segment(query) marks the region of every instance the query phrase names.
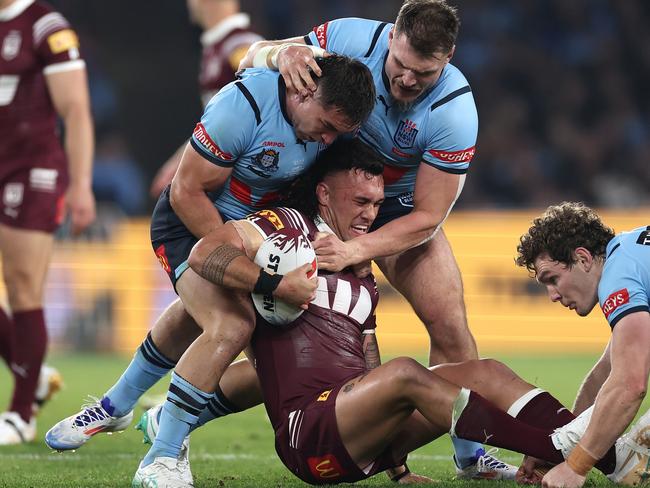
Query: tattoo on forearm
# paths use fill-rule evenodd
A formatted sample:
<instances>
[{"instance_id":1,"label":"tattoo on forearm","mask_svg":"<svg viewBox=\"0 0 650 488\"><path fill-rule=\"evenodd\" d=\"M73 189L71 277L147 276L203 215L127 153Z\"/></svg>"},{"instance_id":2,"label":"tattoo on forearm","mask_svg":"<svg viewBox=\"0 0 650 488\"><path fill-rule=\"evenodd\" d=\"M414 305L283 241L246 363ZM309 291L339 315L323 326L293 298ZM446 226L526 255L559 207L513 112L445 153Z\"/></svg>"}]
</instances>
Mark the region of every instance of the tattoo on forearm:
<instances>
[{"instance_id":1,"label":"tattoo on forearm","mask_svg":"<svg viewBox=\"0 0 650 488\"><path fill-rule=\"evenodd\" d=\"M209 281L218 285L222 285L226 269L235 258L246 255L242 251L228 244L222 244L212 251L205 260L201 269L201 276Z\"/></svg>"},{"instance_id":2,"label":"tattoo on forearm","mask_svg":"<svg viewBox=\"0 0 650 488\"><path fill-rule=\"evenodd\" d=\"M366 367L369 370L376 368L380 366L381 362L379 353L378 344L375 336L373 334L366 343L366 346L364 352Z\"/></svg>"}]
</instances>

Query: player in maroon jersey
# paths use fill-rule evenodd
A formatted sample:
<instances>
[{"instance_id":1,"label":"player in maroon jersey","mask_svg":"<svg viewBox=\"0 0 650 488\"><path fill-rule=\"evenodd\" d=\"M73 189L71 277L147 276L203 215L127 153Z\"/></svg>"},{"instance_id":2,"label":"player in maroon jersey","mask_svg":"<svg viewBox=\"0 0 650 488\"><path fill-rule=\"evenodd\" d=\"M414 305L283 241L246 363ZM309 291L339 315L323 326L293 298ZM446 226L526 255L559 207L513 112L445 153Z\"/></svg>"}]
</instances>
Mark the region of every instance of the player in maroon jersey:
<instances>
[{"instance_id":1,"label":"player in maroon jersey","mask_svg":"<svg viewBox=\"0 0 650 488\"><path fill-rule=\"evenodd\" d=\"M93 147L93 131L84 60L80 56L77 36L63 16L41 1L27 0L0 0L0 191L2 198L0 217L0 250L3 260L3 273L11 314L0 311L0 354L10 367L15 380L15 389L7 412L0 414L0 444L15 444L35 439L35 427L32 406L47 342L47 336L43 313L43 289L53 243L53 234L67 211L70 215L73 233L79 233L95 219L95 203L91 188L91 171ZM61 117L65 128L63 148L60 142L57 127L57 115Z\"/></svg>"},{"instance_id":2,"label":"player in maroon jersey","mask_svg":"<svg viewBox=\"0 0 650 488\"><path fill-rule=\"evenodd\" d=\"M241 61L251 44L263 38L250 29L250 19L248 14L240 12L240 0L187 0L187 5L191 20L204 30L201 36L202 52L199 79L200 94L203 106L224 86L235 79L235 74ZM152 197L157 198L165 187L169 184L177 169L187 141L185 141L173 155L165 162L156 175L152 183L150 190Z\"/></svg>"},{"instance_id":3,"label":"player in maroon jersey","mask_svg":"<svg viewBox=\"0 0 650 488\"><path fill-rule=\"evenodd\" d=\"M588 424L589 411L577 418L550 395L523 380L503 364L493 360L475 360L426 368L410 358L398 358L381 365L375 333L375 309L378 297L372 275L360 279L350 268L334 273L319 270L317 296L301 316L286 328L271 325L258 316L252 345L265 405L276 435L276 450L283 463L298 477L311 484L354 482L388 469L397 469L393 479L406 480L410 473L403 463L408 453L446 433L522 452L553 463L566 462L579 466L584 460L572 451ZM321 174L298 184L306 191L295 191L290 205L301 210L278 208L257 212L243 221L228 222L199 241L190 255L190 266L212 283L252 292L267 272L251 261L264 238L283 228L301 229L312 241L320 231L332 233L344 241L369 230L383 199L381 169L346 167L343 160L340 166L321 170ZM649 453L637 443L644 442L650 418L647 414L626 438L613 445L596 466L605 473L620 472L632 473L636 483L644 476L627 465L644 466ZM161 462L160 476L171 465Z\"/></svg>"}]
</instances>

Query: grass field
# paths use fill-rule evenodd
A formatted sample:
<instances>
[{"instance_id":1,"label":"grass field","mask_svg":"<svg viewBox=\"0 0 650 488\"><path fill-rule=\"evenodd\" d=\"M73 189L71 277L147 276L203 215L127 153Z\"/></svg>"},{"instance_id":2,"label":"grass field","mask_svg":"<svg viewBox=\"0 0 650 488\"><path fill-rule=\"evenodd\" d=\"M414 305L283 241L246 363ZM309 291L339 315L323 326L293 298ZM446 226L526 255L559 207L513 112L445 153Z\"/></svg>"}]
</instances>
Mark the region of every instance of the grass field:
<instances>
[{"instance_id":1,"label":"grass field","mask_svg":"<svg viewBox=\"0 0 650 488\"><path fill-rule=\"evenodd\" d=\"M96 355L61 355L50 358L49 363L59 368L65 378L66 388L44 408L39 418L38 439L33 444L15 447L0 447L0 487L108 487L129 486L137 465L146 451L140 433L131 428L121 434L99 435L77 452L57 453L50 451L41 439L46 431L54 422L77 411L85 396L90 394L100 396L115 380L130 360L125 357ZM276 456L273 446L273 434L263 409L258 407L249 411L217 421L197 432L192 436L191 462L197 488L226 486L239 487L264 487L307 486L287 471ZM566 404L570 405L578 385L595 360L591 355L574 357L500 358L526 379L552 392ZM409 465L413 471L441 480L442 484L451 484L453 475L450 441L445 437L413 453L409 459ZM6 371L0 371L0 404L4 410L7 403L10 378ZM383 474L359 484L363 486L393 486ZM452 482L455 487L470 486L477 488L484 486L494 486L494 482ZM520 460L520 455L501 451L500 458L515 464ZM166 392L167 381L162 380L152 392ZM608 483L602 476L591 474L594 483L603 484ZM514 483L498 483L499 486L515 486ZM136 419L142 411L137 408Z\"/></svg>"}]
</instances>

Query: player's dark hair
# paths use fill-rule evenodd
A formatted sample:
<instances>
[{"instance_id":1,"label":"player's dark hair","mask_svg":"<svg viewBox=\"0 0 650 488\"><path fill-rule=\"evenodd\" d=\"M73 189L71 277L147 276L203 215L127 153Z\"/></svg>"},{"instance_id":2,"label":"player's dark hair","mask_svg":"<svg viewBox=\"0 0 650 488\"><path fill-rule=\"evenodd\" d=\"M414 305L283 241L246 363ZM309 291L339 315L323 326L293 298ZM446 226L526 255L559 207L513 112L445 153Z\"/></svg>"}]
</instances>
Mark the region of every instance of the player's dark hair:
<instances>
[{"instance_id":1,"label":"player's dark hair","mask_svg":"<svg viewBox=\"0 0 650 488\"><path fill-rule=\"evenodd\" d=\"M331 55L325 58L317 58L316 61L322 71L322 76L316 79L319 89L318 101L325 107L336 107L343 113L352 125L359 125L367 119L374 107L375 101L375 93L374 82L370 70L362 63L346 56Z\"/></svg>"},{"instance_id":2,"label":"player's dark hair","mask_svg":"<svg viewBox=\"0 0 650 488\"><path fill-rule=\"evenodd\" d=\"M460 23L456 8L449 5L443 0L406 0L399 11L395 25L395 36L404 34L415 51L420 55L429 57L435 53L449 53L455 44L459 29Z\"/></svg>"},{"instance_id":3,"label":"player's dark hair","mask_svg":"<svg viewBox=\"0 0 650 488\"><path fill-rule=\"evenodd\" d=\"M585 247L594 257L604 257L607 244L615 235L613 230L605 225L595 211L580 202L564 202L558 205L548 207L542 216L533 220L533 224L521 238L517 250L516 265L528 268L528 272L535 273L534 261L541 255L548 252L549 259L571 266L575 263L574 250L579 247Z\"/></svg>"},{"instance_id":4,"label":"player's dark hair","mask_svg":"<svg viewBox=\"0 0 650 488\"><path fill-rule=\"evenodd\" d=\"M312 219L318 215L319 208L316 193L316 188L327 176L339 172L353 170L365 173L368 178L382 174L385 159L376 151L355 138L356 139L339 139L322 152L308 171L297 179L289 190L287 198L282 205L297 209Z\"/></svg>"}]
</instances>

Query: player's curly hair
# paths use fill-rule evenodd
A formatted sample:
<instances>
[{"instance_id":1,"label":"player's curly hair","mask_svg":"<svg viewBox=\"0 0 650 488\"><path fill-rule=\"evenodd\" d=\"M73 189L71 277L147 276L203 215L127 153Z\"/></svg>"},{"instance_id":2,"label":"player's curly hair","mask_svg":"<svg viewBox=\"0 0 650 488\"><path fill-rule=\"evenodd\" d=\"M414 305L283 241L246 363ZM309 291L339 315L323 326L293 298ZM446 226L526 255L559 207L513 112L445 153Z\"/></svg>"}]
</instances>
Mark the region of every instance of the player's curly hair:
<instances>
[{"instance_id":1,"label":"player's curly hair","mask_svg":"<svg viewBox=\"0 0 650 488\"><path fill-rule=\"evenodd\" d=\"M331 55L324 58L316 58L317 63L321 69L323 75L315 80L319 88L319 101L325 107L336 107L343 113L352 125L359 125L367 119L375 105L375 87L371 72L364 64L346 56Z\"/></svg>"},{"instance_id":2,"label":"player's curly hair","mask_svg":"<svg viewBox=\"0 0 650 488\"><path fill-rule=\"evenodd\" d=\"M395 26L395 35L406 35L411 45L420 55L429 57L435 53L449 53L455 44L460 25L460 21L456 8L447 4L445 0L405 0L398 14Z\"/></svg>"},{"instance_id":3,"label":"player's curly hair","mask_svg":"<svg viewBox=\"0 0 650 488\"><path fill-rule=\"evenodd\" d=\"M356 139L339 139L322 152L307 172L296 179L293 185L289 188L286 199L281 204L299 210L311 219L315 218L319 211L318 200L316 194L316 186L329 175L339 172L354 169L366 173L370 177L382 174L385 158L371 148L355 138Z\"/></svg>"},{"instance_id":4,"label":"player's curly hair","mask_svg":"<svg viewBox=\"0 0 650 488\"><path fill-rule=\"evenodd\" d=\"M551 259L569 266L573 265L575 261L573 251L580 246L589 250L595 257L604 257L607 244L615 235L613 230L605 225L595 211L580 202L562 202L561 204L548 207L542 216L533 220L533 225L529 228L527 233L520 237L520 242L517 248L518 255L515 262L518 266L525 267L533 274L535 273L534 261L543 253L547 253Z\"/></svg>"}]
</instances>

